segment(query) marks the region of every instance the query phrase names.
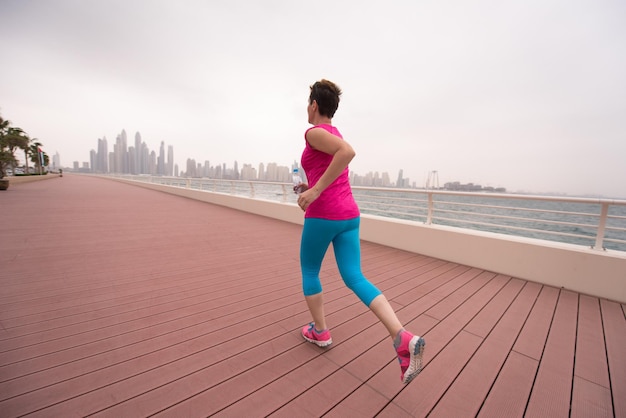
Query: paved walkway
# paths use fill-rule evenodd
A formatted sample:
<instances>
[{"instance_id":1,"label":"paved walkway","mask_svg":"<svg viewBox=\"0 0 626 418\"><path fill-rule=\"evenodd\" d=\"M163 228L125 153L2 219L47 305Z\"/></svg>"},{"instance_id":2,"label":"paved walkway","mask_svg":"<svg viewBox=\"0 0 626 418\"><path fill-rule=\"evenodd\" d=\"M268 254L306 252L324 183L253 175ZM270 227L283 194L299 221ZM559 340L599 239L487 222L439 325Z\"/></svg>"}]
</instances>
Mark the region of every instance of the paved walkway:
<instances>
[{"instance_id":1,"label":"paved walkway","mask_svg":"<svg viewBox=\"0 0 626 418\"><path fill-rule=\"evenodd\" d=\"M553 417L626 417L626 325L624 305L378 245L363 242L363 267L366 275L382 289L407 327L427 339L425 369L410 385L401 385L399 368L388 335L375 318L341 282L330 253L321 271L334 345L325 351L302 341L298 329L310 320L301 294L298 261L300 226L99 178L66 174L62 178L17 185L0 195L0 417L34 416L59 417L95 415L116 417L169 416L316 416L363 417L379 416L504 417L530 416Z\"/></svg>"}]
</instances>

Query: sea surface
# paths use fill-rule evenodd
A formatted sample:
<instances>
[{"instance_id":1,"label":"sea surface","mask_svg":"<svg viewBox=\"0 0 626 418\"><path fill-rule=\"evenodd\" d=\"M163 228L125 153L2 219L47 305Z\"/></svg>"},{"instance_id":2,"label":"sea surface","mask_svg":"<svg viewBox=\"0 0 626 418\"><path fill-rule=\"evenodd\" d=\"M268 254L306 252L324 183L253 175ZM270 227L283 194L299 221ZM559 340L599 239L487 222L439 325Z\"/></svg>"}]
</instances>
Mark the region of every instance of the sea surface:
<instances>
[{"instance_id":1,"label":"sea surface","mask_svg":"<svg viewBox=\"0 0 626 418\"><path fill-rule=\"evenodd\" d=\"M536 196L509 194L428 192L424 190L353 187L353 194L363 214L434 224L572 244L603 250L626 252L626 205L624 200L581 198L561 196ZM261 182L202 179L187 180L172 179L167 184L194 188L203 190L295 204L297 198L290 184ZM597 247L596 240L603 218L605 222L603 238ZM608 209L606 216L602 216L603 207Z\"/></svg>"},{"instance_id":2,"label":"sea surface","mask_svg":"<svg viewBox=\"0 0 626 418\"><path fill-rule=\"evenodd\" d=\"M434 200L433 224L444 225L547 240L570 243L590 247L595 246L602 205L595 203L531 200L522 200L515 198L504 198L484 197L479 194L475 196L463 196L435 195ZM361 201L362 212L383 216L388 216L425 222L428 204L425 196L421 202L412 202L407 214L393 209L394 198L390 197L381 202L376 202L355 193L357 201ZM616 242L611 240L626 241L626 206L609 205L603 244L603 248L622 251L626 251L626 243Z\"/></svg>"},{"instance_id":3,"label":"sea surface","mask_svg":"<svg viewBox=\"0 0 626 418\"><path fill-rule=\"evenodd\" d=\"M492 197L481 192L467 195L455 195L433 194L432 224L442 225L575 244L594 248L602 208L599 203L582 203L576 202ZM426 222L428 213L428 198L425 193L402 192L392 189L388 191L378 189L374 190L355 187L353 193L362 213L392 218ZM602 247L609 250L626 251L626 205L610 205L608 213ZM254 184L254 198L296 203L296 197L291 191L289 185ZM250 195L250 186L243 186L240 193Z\"/></svg>"}]
</instances>

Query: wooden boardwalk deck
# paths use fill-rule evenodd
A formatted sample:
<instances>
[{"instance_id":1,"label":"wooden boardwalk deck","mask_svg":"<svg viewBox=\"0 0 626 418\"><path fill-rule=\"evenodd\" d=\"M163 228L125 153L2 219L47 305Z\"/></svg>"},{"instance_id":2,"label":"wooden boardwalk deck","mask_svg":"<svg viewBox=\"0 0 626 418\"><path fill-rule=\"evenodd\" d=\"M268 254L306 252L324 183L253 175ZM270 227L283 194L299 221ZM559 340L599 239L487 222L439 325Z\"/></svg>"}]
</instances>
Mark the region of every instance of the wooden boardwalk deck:
<instances>
[{"instance_id":1,"label":"wooden boardwalk deck","mask_svg":"<svg viewBox=\"0 0 626 418\"><path fill-rule=\"evenodd\" d=\"M363 243L363 270L383 291L408 329L426 336L425 369L410 385L402 386L391 340L375 318L341 282L330 251L321 272L334 345L325 350L303 342L298 330L310 320L300 289L298 254L300 226L99 178L67 175L62 178L17 185L0 195L0 417L34 416L55 417L85 416L140 417L146 416L197 417L209 416L452 417L626 417L626 307L621 304L369 243Z\"/></svg>"}]
</instances>

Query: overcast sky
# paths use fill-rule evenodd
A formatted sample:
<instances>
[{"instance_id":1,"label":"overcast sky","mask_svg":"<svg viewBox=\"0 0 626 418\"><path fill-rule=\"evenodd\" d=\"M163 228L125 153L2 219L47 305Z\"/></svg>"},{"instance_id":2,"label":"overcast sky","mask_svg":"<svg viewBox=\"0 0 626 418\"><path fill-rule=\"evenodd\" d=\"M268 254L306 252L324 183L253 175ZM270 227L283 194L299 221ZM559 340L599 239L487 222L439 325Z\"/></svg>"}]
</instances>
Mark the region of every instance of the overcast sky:
<instances>
[{"instance_id":1,"label":"overcast sky","mask_svg":"<svg viewBox=\"0 0 626 418\"><path fill-rule=\"evenodd\" d=\"M458 181L536 193L552 192L626 198L626 2L622 0L518 0L380 1L206 0L0 0L0 114L44 144L44 150L52 156L58 151L63 165L87 161L99 138L107 137L110 152L117 136L124 130L132 144L138 131L151 150L158 151L161 141L174 147L176 164L184 171L187 158L231 166L274 162L285 166L300 158L307 124L306 109L310 83L325 77L345 90L334 123L358 153L350 168L358 174L387 171L394 182L399 170L423 187L429 172L437 169L440 183Z\"/></svg>"}]
</instances>

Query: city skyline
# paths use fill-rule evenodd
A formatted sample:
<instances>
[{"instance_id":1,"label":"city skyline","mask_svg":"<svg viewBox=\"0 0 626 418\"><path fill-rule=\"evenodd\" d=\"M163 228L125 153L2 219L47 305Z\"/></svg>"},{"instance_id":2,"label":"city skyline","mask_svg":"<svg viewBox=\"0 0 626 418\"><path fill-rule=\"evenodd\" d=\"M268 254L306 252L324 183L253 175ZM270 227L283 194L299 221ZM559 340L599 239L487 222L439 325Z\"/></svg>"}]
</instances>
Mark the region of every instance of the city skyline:
<instances>
[{"instance_id":1,"label":"city skyline","mask_svg":"<svg viewBox=\"0 0 626 418\"><path fill-rule=\"evenodd\" d=\"M108 152L108 142L106 137L98 138L98 143L97 150L92 149L90 152L90 158L89 167L85 167L85 163L83 163L83 167L94 173L112 173L135 174L174 175L173 146L169 144L167 152L167 160L165 154L165 142L161 141L159 153L150 150L146 142L142 140L140 132L135 133L134 146L129 146L126 131L122 130L120 134L117 135L112 152ZM75 170L80 167L79 162L75 161L73 165Z\"/></svg>"},{"instance_id":2,"label":"city skyline","mask_svg":"<svg viewBox=\"0 0 626 418\"><path fill-rule=\"evenodd\" d=\"M299 162L295 160L289 165L284 165L274 162L260 162L257 169L251 163L243 163L241 170L237 159L230 168L225 162L213 166L208 159L201 163L192 158L187 159L185 171L179 171L178 164L174 163L174 145L168 145L167 158L165 152L165 142L161 141L158 154L150 149L142 138L140 132L136 132L134 146L128 146L128 136L124 128L113 143L113 151L109 151L107 137L97 138L97 149L90 150L90 163L74 161L72 169L76 171L105 174L111 173L125 174L185 177L280 182L290 182L292 171L295 167L302 169ZM420 184L403 175L404 171L401 167L394 183L388 172L370 171L363 176L350 169L350 181L353 186L444 189L460 191L478 191L507 192L505 187L484 187L478 184L455 181L439 185L438 171L431 171L425 184ZM60 157L57 151L54 158L55 164L60 164ZM307 175L303 169L301 174Z\"/></svg>"},{"instance_id":3,"label":"city skyline","mask_svg":"<svg viewBox=\"0 0 626 418\"><path fill-rule=\"evenodd\" d=\"M212 166L209 159L201 163L192 158L187 158L185 171L179 170L178 164L174 163L174 145L168 145L167 159L165 153L165 142L161 141L159 153L150 149L141 136L141 132L136 132L134 146L128 146L128 136L124 128L117 136L112 151L109 151L107 136L97 139L97 148L90 151L89 162L74 161L70 169L77 171L87 171L92 173L141 174L172 176L219 178L242 180L252 180L290 182L292 168L301 166L299 162L295 161L290 165L283 165L276 162L260 162L257 169L245 161L240 171L238 159L234 161L231 168L224 162ZM370 186L418 187L415 182L411 183L409 178L402 177L403 170L399 168L398 177L395 183L390 180L389 172L369 172L363 176L351 170L350 174L353 185ZM57 162L59 157L57 152Z\"/></svg>"}]
</instances>

